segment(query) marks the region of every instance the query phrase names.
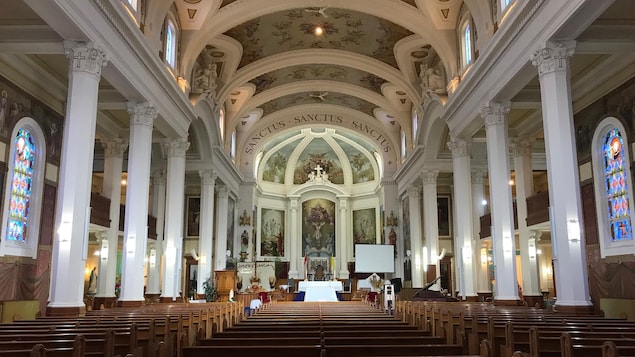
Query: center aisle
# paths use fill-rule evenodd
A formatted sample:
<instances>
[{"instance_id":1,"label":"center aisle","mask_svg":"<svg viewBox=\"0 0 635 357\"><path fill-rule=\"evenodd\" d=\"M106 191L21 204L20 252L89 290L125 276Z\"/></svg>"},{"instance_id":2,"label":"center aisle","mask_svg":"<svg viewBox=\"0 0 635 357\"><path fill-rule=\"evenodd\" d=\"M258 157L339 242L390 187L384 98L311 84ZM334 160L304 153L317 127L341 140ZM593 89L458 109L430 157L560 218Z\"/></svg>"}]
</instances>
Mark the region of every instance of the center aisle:
<instances>
[{"instance_id":1,"label":"center aisle","mask_svg":"<svg viewBox=\"0 0 635 357\"><path fill-rule=\"evenodd\" d=\"M313 357L411 356L465 356L463 344L446 344L443 337L433 336L395 317L364 303L356 302L276 302L241 322L207 339L200 339L198 346L183 348L182 357L200 357L205 356L226 357Z\"/></svg>"}]
</instances>

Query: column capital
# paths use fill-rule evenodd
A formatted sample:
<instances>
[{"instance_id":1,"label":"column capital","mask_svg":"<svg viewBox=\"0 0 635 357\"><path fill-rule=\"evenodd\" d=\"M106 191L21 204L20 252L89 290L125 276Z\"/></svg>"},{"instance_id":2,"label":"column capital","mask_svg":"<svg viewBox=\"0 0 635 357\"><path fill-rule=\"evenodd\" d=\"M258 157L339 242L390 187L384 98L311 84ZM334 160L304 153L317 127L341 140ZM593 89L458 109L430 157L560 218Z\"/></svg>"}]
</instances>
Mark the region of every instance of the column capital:
<instances>
[{"instance_id":1,"label":"column capital","mask_svg":"<svg viewBox=\"0 0 635 357\"><path fill-rule=\"evenodd\" d=\"M557 71L567 71L569 66L569 60L574 53L576 44L576 40L569 40L565 41L547 41L546 45L542 48L535 50L530 59L533 65L537 67L540 76Z\"/></svg>"},{"instance_id":2,"label":"column capital","mask_svg":"<svg viewBox=\"0 0 635 357\"><path fill-rule=\"evenodd\" d=\"M454 138L446 144L452 153L453 158L465 157L470 155L471 147L471 142L466 140L457 138Z\"/></svg>"},{"instance_id":3,"label":"column capital","mask_svg":"<svg viewBox=\"0 0 635 357\"><path fill-rule=\"evenodd\" d=\"M421 188L422 187L413 185L409 187L408 188L407 190L409 195L414 196L418 196L421 192Z\"/></svg>"},{"instance_id":4,"label":"column capital","mask_svg":"<svg viewBox=\"0 0 635 357\"><path fill-rule=\"evenodd\" d=\"M487 174L487 170L476 170L471 173L471 182L474 184L484 184L484 179Z\"/></svg>"},{"instance_id":5,"label":"column capital","mask_svg":"<svg viewBox=\"0 0 635 357\"><path fill-rule=\"evenodd\" d=\"M190 148L190 143L186 139L182 138L176 139L164 139L162 143L163 147L166 152L168 157L185 157L185 152Z\"/></svg>"},{"instance_id":6,"label":"column capital","mask_svg":"<svg viewBox=\"0 0 635 357\"><path fill-rule=\"evenodd\" d=\"M166 175L166 170L164 169L155 169L151 171L151 175L153 184L161 184L165 185L167 181L166 180L167 176Z\"/></svg>"},{"instance_id":7,"label":"column capital","mask_svg":"<svg viewBox=\"0 0 635 357\"><path fill-rule=\"evenodd\" d=\"M421 175L422 183L425 185L436 185L437 183L437 179L439 171L437 170L424 170Z\"/></svg>"},{"instance_id":8,"label":"column capital","mask_svg":"<svg viewBox=\"0 0 635 357\"><path fill-rule=\"evenodd\" d=\"M515 157L530 156L532 152L532 146L533 140L525 138L515 138L511 140L510 147L514 158Z\"/></svg>"},{"instance_id":9,"label":"column capital","mask_svg":"<svg viewBox=\"0 0 635 357\"><path fill-rule=\"evenodd\" d=\"M131 126L138 125L142 125L152 127L155 119L158 113L157 109L147 102L127 102L127 109L130 116L130 122Z\"/></svg>"},{"instance_id":10,"label":"column capital","mask_svg":"<svg viewBox=\"0 0 635 357\"><path fill-rule=\"evenodd\" d=\"M66 56L69 60L69 77L75 72L85 72L100 77L102 68L107 65L108 61L106 54L103 50L97 47L92 43L81 43L69 41L64 41L64 51Z\"/></svg>"},{"instance_id":11,"label":"column capital","mask_svg":"<svg viewBox=\"0 0 635 357\"><path fill-rule=\"evenodd\" d=\"M98 242L100 242L102 240L107 240L108 236L108 231L99 231L95 232L95 237L96 237Z\"/></svg>"},{"instance_id":12,"label":"column capital","mask_svg":"<svg viewBox=\"0 0 635 357\"><path fill-rule=\"evenodd\" d=\"M215 183L216 179L218 176L215 170L199 170L199 176L200 176L202 180L202 184L207 185L212 185L212 187Z\"/></svg>"},{"instance_id":13,"label":"column capital","mask_svg":"<svg viewBox=\"0 0 635 357\"><path fill-rule=\"evenodd\" d=\"M481 116L483 119L486 127L493 125L500 125L506 123L507 119L507 115L511 108L511 101L502 101L500 102L491 102L485 105L481 109Z\"/></svg>"},{"instance_id":14,"label":"column capital","mask_svg":"<svg viewBox=\"0 0 635 357\"><path fill-rule=\"evenodd\" d=\"M292 212L297 212L298 210L298 197L289 197L290 208Z\"/></svg>"},{"instance_id":15,"label":"column capital","mask_svg":"<svg viewBox=\"0 0 635 357\"><path fill-rule=\"evenodd\" d=\"M229 189L224 185L219 185L217 189L217 196L220 198L228 198L229 196Z\"/></svg>"},{"instance_id":16,"label":"column capital","mask_svg":"<svg viewBox=\"0 0 635 357\"><path fill-rule=\"evenodd\" d=\"M348 202L347 198L340 198L339 201L339 207L340 211L342 211L347 210L347 206Z\"/></svg>"},{"instance_id":17,"label":"column capital","mask_svg":"<svg viewBox=\"0 0 635 357\"><path fill-rule=\"evenodd\" d=\"M105 151L105 157L108 158L113 157L118 158L122 158L124 153L128 146L128 140L121 138L111 138L100 141Z\"/></svg>"},{"instance_id":18,"label":"column capital","mask_svg":"<svg viewBox=\"0 0 635 357\"><path fill-rule=\"evenodd\" d=\"M540 240L541 237L543 233L541 231L537 230L530 230L529 233L529 238L532 239Z\"/></svg>"}]
</instances>

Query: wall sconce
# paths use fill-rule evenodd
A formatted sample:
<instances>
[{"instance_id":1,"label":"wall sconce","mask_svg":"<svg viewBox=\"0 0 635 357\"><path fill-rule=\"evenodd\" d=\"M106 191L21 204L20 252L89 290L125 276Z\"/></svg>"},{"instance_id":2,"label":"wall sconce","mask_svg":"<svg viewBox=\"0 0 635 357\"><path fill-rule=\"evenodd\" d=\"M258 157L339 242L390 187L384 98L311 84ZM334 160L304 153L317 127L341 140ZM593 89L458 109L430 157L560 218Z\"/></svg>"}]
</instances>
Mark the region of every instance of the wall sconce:
<instances>
[{"instance_id":1,"label":"wall sconce","mask_svg":"<svg viewBox=\"0 0 635 357\"><path fill-rule=\"evenodd\" d=\"M155 248L151 248L149 254L149 265L152 269L153 268L156 266L156 250Z\"/></svg>"},{"instance_id":2,"label":"wall sconce","mask_svg":"<svg viewBox=\"0 0 635 357\"><path fill-rule=\"evenodd\" d=\"M572 219L567 221L568 240L571 242L579 242L580 240L580 225L578 220L576 219Z\"/></svg>"},{"instance_id":3,"label":"wall sconce","mask_svg":"<svg viewBox=\"0 0 635 357\"><path fill-rule=\"evenodd\" d=\"M393 211L391 210L390 216L386 217L386 226L390 226L395 227L398 225L398 220L397 216L395 216Z\"/></svg>"},{"instance_id":4,"label":"wall sconce","mask_svg":"<svg viewBox=\"0 0 635 357\"><path fill-rule=\"evenodd\" d=\"M101 249L100 256L102 261L107 261L108 259L108 253L109 245L108 240L104 239L102 239L101 242Z\"/></svg>"},{"instance_id":5,"label":"wall sconce","mask_svg":"<svg viewBox=\"0 0 635 357\"><path fill-rule=\"evenodd\" d=\"M472 257L472 251L470 246L468 245L463 247L462 248L462 253L464 261L471 261Z\"/></svg>"},{"instance_id":6,"label":"wall sconce","mask_svg":"<svg viewBox=\"0 0 635 357\"><path fill-rule=\"evenodd\" d=\"M251 225L251 218L247 213L245 209L243 213L239 218L240 225L247 226Z\"/></svg>"},{"instance_id":7,"label":"wall sconce","mask_svg":"<svg viewBox=\"0 0 635 357\"><path fill-rule=\"evenodd\" d=\"M529 239L528 240L528 254L530 259L535 259L536 257L537 252L535 243L535 239L531 238Z\"/></svg>"},{"instance_id":8,"label":"wall sconce","mask_svg":"<svg viewBox=\"0 0 635 357\"><path fill-rule=\"evenodd\" d=\"M58 239L60 243L69 243L71 239L72 229L72 222L70 221L65 221L61 222L59 227L57 231L58 235Z\"/></svg>"},{"instance_id":9,"label":"wall sconce","mask_svg":"<svg viewBox=\"0 0 635 357\"><path fill-rule=\"evenodd\" d=\"M485 246L483 246L480 250L480 256L481 264L483 265L487 265L487 250Z\"/></svg>"},{"instance_id":10,"label":"wall sconce","mask_svg":"<svg viewBox=\"0 0 635 357\"><path fill-rule=\"evenodd\" d=\"M132 235L130 237L129 235L126 245L126 249L128 254L134 254L135 252L136 246L135 248L136 242L136 237Z\"/></svg>"}]
</instances>

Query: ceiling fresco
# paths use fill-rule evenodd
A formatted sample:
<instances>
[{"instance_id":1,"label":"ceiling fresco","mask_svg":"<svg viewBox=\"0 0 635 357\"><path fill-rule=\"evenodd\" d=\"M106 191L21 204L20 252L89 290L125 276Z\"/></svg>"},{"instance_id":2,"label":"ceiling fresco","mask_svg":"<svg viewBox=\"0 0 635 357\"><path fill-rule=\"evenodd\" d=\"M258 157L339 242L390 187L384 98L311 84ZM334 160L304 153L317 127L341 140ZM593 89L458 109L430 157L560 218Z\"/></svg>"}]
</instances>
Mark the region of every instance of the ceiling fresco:
<instances>
[{"instance_id":1,"label":"ceiling fresco","mask_svg":"<svg viewBox=\"0 0 635 357\"><path fill-rule=\"evenodd\" d=\"M398 68L394 53L394 47L395 43L405 37L412 35L412 32L400 26L383 19L353 11L326 7L318 8L295 9L267 15L249 21L227 31L225 35L232 37L243 45L243 55L239 64L239 68L269 56L292 50L317 48L345 50L356 52L379 60L393 67ZM315 36L314 31L317 26L321 26L324 32L322 36Z\"/></svg>"},{"instance_id":2,"label":"ceiling fresco","mask_svg":"<svg viewBox=\"0 0 635 357\"><path fill-rule=\"evenodd\" d=\"M364 113L372 117L374 116L373 112L377 105L366 101L360 98L347 95L335 92L326 92L317 91L313 92L301 92L279 97L260 106L263 111L263 117L273 113L279 110L288 108L294 106L319 103L319 104L336 105L354 109Z\"/></svg>"}]
</instances>

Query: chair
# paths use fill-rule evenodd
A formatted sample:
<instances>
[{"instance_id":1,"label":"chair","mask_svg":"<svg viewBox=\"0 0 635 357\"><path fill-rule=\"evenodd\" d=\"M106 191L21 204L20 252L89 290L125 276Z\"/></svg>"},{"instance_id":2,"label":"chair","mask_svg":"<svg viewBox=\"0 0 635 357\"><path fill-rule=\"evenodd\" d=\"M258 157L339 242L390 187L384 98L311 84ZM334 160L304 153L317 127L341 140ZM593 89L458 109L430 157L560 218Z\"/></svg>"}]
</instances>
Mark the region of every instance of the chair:
<instances>
[{"instance_id":1,"label":"chair","mask_svg":"<svg viewBox=\"0 0 635 357\"><path fill-rule=\"evenodd\" d=\"M266 292L259 292L258 295L258 297L263 305L265 305L265 306L271 302L271 300L269 294Z\"/></svg>"},{"instance_id":2,"label":"chair","mask_svg":"<svg viewBox=\"0 0 635 357\"><path fill-rule=\"evenodd\" d=\"M372 291L368 293L367 298L367 302L372 305L375 305L377 301L378 292L376 292Z\"/></svg>"}]
</instances>

